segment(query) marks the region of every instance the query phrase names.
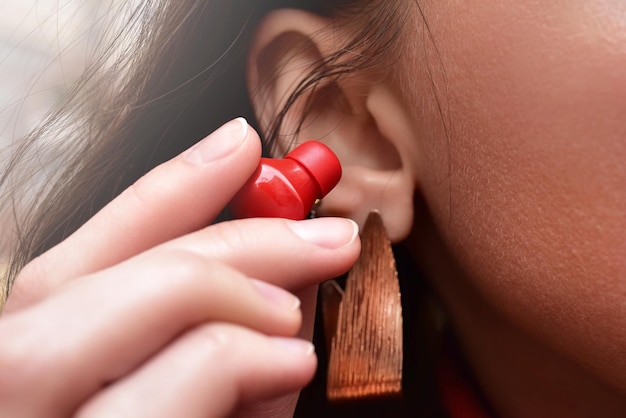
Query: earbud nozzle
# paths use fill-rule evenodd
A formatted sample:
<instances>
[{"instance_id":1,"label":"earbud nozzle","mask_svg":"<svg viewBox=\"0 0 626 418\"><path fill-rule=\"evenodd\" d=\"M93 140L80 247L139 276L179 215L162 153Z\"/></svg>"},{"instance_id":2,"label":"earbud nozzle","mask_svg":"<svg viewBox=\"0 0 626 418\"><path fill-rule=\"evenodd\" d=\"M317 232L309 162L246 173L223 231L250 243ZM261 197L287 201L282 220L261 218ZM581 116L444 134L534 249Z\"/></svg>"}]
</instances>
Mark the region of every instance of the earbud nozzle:
<instances>
[{"instance_id":1,"label":"earbud nozzle","mask_svg":"<svg viewBox=\"0 0 626 418\"><path fill-rule=\"evenodd\" d=\"M331 149L319 141L312 140L303 143L290 152L285 158L294 160L304 167L313 177L319 186L321 193L320 198L324 197L334 188L341 178L342 170L339 160Z\"/></svg>"}]
</instances>

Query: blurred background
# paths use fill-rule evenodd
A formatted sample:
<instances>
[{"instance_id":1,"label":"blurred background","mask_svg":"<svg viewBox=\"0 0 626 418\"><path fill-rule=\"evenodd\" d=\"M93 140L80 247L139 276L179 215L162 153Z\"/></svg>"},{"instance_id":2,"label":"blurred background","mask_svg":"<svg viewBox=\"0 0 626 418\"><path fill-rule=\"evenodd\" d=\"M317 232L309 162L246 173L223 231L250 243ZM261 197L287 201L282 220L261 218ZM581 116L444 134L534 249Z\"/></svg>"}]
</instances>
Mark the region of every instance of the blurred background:
<instances>
[{"instance_id":1,"label":"blurred background","mask_svg":"<svg viewBox=\"0 0 626 418\"><path fill-rule=\"evenodd\" d=\"M53 104L62 96L68 87L82 72L86 62L101 38L103 26L108 23L109 13L112 9L113 0L0 0L0 148L5 154L12 141L21 137L40 121Z\"/></svg>"},{"instance_id":2,"label":"blurred background","mask_svg":"<svg viewBox=\"0 0 626 418\"><path fill-rule=\"evenodd\" d=\"M129 5L138 0L0 0L0 174L9 155L21 138L40 123L50 109L64 94L78 78L89 60L96 52L112 23L121 10L128 10ZM0 210L0 274L7 254L4 244L10 240L13 235L14 226L9 222L10 211L5 206L4 211ZM8 192L0 189L0 198Z\"/></svg>"}]
</instances>

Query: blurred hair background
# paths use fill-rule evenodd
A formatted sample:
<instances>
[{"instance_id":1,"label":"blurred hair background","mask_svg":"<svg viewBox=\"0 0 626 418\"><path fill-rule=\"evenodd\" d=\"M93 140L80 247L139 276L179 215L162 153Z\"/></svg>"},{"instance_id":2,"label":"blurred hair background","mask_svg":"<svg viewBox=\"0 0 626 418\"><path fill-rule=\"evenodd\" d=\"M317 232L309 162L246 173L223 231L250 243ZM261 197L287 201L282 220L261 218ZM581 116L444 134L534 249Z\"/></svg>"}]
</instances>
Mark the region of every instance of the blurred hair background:
<instances>
[{"instance_id":1,"label":"blurred hair background","mask_svg":"<svg viewBox=\"0 0 626 418\"><path fill-rule=\"evenodd\" d=\"M5 152L12 141L23 136L41 120L53 104L59 99L82 72L86 63L100 41L103 28L106 24L113 0L0 0L0 148Z\"/></svg>"},{"instance_id":2,"label":"blurred hair background","mask_svg":"<svg viewBox=\"0 0 626 418\"><path fill-rule=\"evenodd\" d=\"M128 4L138 0L0 0L0 173L2 173L8 157L22 138L42 121L55 103L71 88L106 37L119 10L128 9ZM14 236L14 227L6 208L0 214L0 275L7 255L4 245ZM7 191L0 189L0 200Z\"/></svg>"}]
</instances>

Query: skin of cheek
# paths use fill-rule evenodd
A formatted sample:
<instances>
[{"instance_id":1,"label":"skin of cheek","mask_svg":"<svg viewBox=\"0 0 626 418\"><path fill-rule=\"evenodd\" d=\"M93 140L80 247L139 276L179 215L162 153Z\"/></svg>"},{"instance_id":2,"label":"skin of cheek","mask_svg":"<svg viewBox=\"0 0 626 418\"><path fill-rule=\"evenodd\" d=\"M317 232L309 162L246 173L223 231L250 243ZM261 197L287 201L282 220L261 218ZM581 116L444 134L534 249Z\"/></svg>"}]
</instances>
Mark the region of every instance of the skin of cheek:
<instances>
[{"instance_id":1,"label":"skin of cheek","mask_svg":"<svg viewBox=\"0 0 626 418\"><path fill-rule=\"evenodd\" d=\"M420 184L443 237L481 295L509 318L626 394L626 360L623 355L626 344L626 238L626 168L626 8L626 3L583 0L547 2L464 2L462 9L457 2L424 2L422 6L431 32L416 17L412 35L415 39L404 62L413 95L406 99L416 110L415 123L422 153L416 157Z\"/></svg>"}]
</instances>

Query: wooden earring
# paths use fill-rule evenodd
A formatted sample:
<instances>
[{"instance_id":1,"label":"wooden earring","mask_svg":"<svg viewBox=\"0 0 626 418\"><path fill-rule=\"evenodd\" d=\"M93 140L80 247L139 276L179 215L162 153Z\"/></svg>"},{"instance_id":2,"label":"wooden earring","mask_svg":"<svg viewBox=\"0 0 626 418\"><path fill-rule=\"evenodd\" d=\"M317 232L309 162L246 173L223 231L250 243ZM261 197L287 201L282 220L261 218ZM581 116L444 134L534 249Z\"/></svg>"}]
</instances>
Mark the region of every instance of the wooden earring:
<instances>
[{"instance_id":1,"label":"wooden earring","mask_svg":"<svg viewBox=\"0 0 626 418\"><path fill-rule=\"evenodd\" d=\"M402 392L403 340L402 310L397 270L391 246L380 213L375 211L369 214L361 235L362 247L360 258L348 274L344 293L339 304L334 330L330 345L327 387L327 398L333 401L393 396L400 396ZM325 312L325 323L334 322L335 318Z\"/></svg>"}]
</instances>

